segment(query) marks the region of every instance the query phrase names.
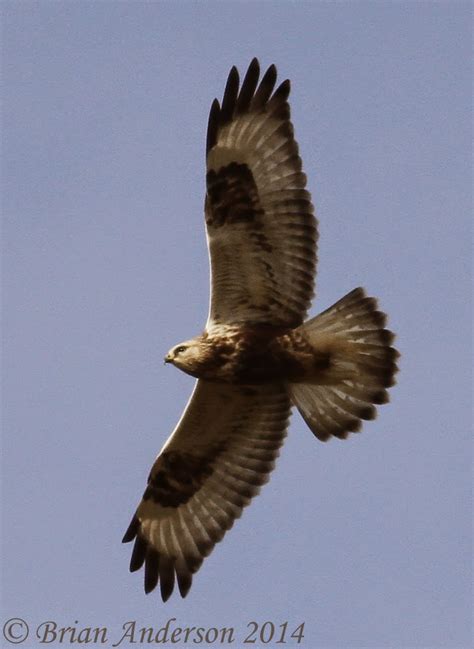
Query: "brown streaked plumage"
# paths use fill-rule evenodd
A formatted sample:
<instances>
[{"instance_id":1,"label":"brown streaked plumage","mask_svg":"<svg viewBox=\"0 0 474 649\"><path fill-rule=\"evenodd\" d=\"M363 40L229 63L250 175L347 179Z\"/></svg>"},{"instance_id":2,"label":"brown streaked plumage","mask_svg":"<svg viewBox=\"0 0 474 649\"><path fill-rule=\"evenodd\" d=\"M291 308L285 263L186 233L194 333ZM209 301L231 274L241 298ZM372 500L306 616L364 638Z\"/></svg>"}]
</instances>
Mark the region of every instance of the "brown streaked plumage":
<instances>
[{"instance_id":1,"label":"brown streaked plumage","mask_svg":"<svg viewBox=\"0 0 474 649\"><path fill-rule=\"evenodd\" d=\"M391 346L393 336L385 327L385 315L377 310L376 301L357 288L317 317L304 321L314 292L317 226L290 119L288 79L275 88L277 75L275 66L270 66L260 81L259 61L252 60L241 86L238 71L231 68L221 106L216 99L211 106L207 135L206 158L207 163L205 217L211 265L211 301L205 332L172 348L164 360L198 379L184 414L152 466L146 490L124 538L124 542L135 540L129 570L144 568L146 593L160 585L162 600L167 601L176 583L183 598L188 593L195 572L268 478L286 435L291 406L295 405L316 437L325 442L331 437L344 438L360 429L362 419L369 420L376 416L375 406L388 402L387 388L394 383L397 353Z\"/></svg>"}]
</instances>

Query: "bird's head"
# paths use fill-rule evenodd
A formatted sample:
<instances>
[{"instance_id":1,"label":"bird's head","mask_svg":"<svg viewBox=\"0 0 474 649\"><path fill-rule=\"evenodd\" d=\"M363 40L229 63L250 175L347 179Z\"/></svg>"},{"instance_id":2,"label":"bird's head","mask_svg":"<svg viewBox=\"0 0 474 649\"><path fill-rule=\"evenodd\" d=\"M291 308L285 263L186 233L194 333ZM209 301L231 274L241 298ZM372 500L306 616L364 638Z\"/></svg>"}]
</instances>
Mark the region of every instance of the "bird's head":
<instances>
[{"instance_id":1,"label":"bird's head","mask_svg":"<svg viewBox=\"0 0 474 649\"><path fill-rule=\"evenodd\" d=\"M165 364L170 363L185 372L194 376L198 373L205 356L202 343L199 337L182 342L170 349L164 359Z\"/></svg>"}]
</instances>

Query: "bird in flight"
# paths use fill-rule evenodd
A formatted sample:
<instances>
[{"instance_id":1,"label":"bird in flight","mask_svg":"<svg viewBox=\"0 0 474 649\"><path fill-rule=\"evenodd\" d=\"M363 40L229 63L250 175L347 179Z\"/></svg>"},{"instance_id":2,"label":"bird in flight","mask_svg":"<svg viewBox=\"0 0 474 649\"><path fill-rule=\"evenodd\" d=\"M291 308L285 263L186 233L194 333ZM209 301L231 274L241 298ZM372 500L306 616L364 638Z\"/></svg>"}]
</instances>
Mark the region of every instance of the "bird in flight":
<instances>
[{"instance_id":1,"label":"bird in flight","mask_svg":"<svg viewBox=\"0 0 474 649\"><path fill-rule=\"evenodd\" d=\"M344 439L361 428L361 420L375 419L375 406L388 402L387 388L393 385L398 353L391 345L394 335L385 328L386 315L379 311L375 300L358 287L318 316L305 320L314 292L316 260L317 224L290 118L288 79L276 87L277 71L272 64L261 78L258 60L253 58L241 85L237 68L230 70L221 105L216 98L210 110L207 135L205 217L211 269L211 292L209 316L203 333L172 348L164 360L198 379L182 417L153 464L144 494L122 541L134 543L129 570L136 571L144 565L144 583L147 594L159 584L163 602L171 596L176 580L182 598L189 592L194 573L268 479L285 438L292 406L296 407L315 436L323 442L333 437Z\"/></svg>"}]
</instances>

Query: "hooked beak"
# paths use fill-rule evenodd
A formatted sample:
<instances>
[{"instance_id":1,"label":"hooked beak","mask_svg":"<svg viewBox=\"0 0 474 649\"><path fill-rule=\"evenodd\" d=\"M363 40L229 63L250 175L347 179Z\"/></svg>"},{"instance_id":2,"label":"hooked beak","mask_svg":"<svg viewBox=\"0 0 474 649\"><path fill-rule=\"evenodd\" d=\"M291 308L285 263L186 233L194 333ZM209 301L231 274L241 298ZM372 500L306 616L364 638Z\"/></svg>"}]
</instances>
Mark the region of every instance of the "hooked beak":
<instances>
[{"instance_id":1,"label":"hooked beak","mask_svg":"<svg viewBox=\"0 0 474 649\"><path fill-rule=\"evenodd\" d=\"M164 358L164 364L170 363L172 362L172 358L170 354L167 354Z\"/></svg>"}]
</instances>

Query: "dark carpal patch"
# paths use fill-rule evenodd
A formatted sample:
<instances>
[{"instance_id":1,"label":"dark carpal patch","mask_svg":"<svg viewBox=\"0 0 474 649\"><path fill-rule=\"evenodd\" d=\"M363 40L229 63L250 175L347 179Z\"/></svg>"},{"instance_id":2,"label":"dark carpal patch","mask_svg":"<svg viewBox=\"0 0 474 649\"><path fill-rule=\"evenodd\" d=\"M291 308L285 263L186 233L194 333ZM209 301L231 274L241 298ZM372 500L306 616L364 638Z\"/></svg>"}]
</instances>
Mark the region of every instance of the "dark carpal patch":
<instances>
[{"instance_id":1,"label":"dark carpal patch","mask_svg":"<svg viewBox=\"0 0 474 649\"><path fill-rule=\"evenodd\" d=\"M156 503L166 507L176 507L187 502L200 488L204 482L213 472L211 465L218 452L210 453L204 457L182 452L170 451L162 454L157 464L149 478L148 485L143 496L144 500L152 499Z\"/></svg>"},{"instance_id":2,"label":"dark carpal patch","mask_svg":"<svg viewBox=\"0 0 474 649\"><path fill-rule=\"evenodd\" d=\"M211 170L207 173L207 224L218 228L226 223L247 222L254 222L264 214L260 204L257 187L249 167L245 164L233 162L217 171Z\"/></svg>"}]
</instances>

